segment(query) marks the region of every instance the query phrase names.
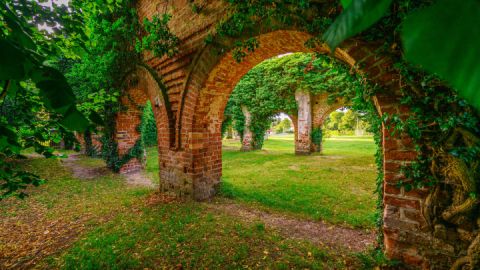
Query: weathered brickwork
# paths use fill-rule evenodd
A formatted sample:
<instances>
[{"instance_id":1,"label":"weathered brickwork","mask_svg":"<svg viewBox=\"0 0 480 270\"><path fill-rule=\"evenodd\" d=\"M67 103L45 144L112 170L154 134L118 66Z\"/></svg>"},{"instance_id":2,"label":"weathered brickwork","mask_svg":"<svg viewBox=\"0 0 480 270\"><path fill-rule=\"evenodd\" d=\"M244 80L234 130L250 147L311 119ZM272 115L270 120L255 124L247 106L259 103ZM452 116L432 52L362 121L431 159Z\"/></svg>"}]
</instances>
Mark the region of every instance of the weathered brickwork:
<instances>
[{"instance_id":1,"label":"weathered brickwork","mask_svg":"<svg viewBox=\"0 0 480 270\"><path fill-rule=\"evenodd\" d=\"M101 151L102 145L101 139L101 135L96 133L92 133L91 136L92 144L93 148L97 150L97 152ZM84 154L86 153L85 143L85 139L84 134L79 133L75 132L75 136L79 143L80 143L81 147L80 151Z\"/></svg>"},{"instance_id":2,"label":"weathered brickwork","mask_svg":"<svg viewBox=\"0 0 480 270\"><path fill-rule=\"evenodd\" d=\"M297 126L295 149L295 153L298 155L307 155L311 153L312 142L311 138L312 126L312 118L311 97L310 93L306 91L300 90L295 91L295 99L297 103L298 112L297 119Z\"/></svg>"},{"instance_id":3,"label":"weathered brickwork","mask_svg":"<svg viewBox=\"0 0 480 270\"><path fill-rule=\"evenodd\" d=\"M251 124L251 114L246 106L242 106L241 108L243 114L245 118L245 124L243 134L241 150L244 151L250 151L254 150L254 138L253 133L250 128Z\"/></svg>"},{"instance_id":4,"label":"weathered brickwork","mask_svg":"<svg viewBox=\"0 0 480 270\"><path fill-rule=\"evenodd\" d=\"M204 9L209 12L194 13L187 0L169 1L138 0L138 10L141 18L168 11L172 14L171 29L181 40L180 52L176 57L157 59L145 54L145 60L150 68L138 69L129 89L121 100L127 109L117 116L117 136L121 152L125 152L135 142L139 135L135 128L139 122L139 112L134 103L141 104L150 99L157 120L161 190L197 200L205 200L214 196L220 183L222 172L221 147L221 126L225 107L230 94L240 79L253 67L266 59L289 52L309 52L330 53L326 46L309 49L303 45L310 37L308 33L292 30L280 30L257 35L260 47L246 57L241 63L237 63L228 51L221 53L203 41L207 34L214 30L214 25L224 14L226 1L218 0L206 1ZM440 240L424 229L425 221L420 211L428 191L407 192L394 184L402 177L401 166L414 160L416 155L410 138L400 135L392 136L383 127L384 191L383 233L386 253L392 258L406 262L407 268L428 269L448 269L458 252L447 240ZM375 52L379 45L351 39L334 52L335 57L383 88L383 92L376 95L373 100L379 114L397 112L407 115L409 109L399 106L400 88L400 75L394 71L391 59ZM313 100L312 110L314 115L327 115L336 105L325 111L320 111ZM133 159L126 170L138 169L142 163ZM316 117L309 123L315 127L321 125L324 118ZM299 122L294 115L295 130L301 130ZM305 133L297 132L296 137L300 141Z\"/></svg>"}]
</instances>

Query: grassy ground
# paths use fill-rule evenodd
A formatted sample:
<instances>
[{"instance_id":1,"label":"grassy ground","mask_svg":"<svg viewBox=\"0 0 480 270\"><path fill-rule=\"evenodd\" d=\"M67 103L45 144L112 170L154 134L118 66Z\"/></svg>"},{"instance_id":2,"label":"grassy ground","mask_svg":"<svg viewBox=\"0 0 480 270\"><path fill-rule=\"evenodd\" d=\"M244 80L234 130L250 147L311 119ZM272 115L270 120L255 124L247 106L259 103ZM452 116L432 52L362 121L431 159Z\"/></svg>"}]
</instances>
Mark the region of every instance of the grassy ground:
<instances>
[{"instance_id":1,"label":"grassy ground","mask_svg":"<svg viewBox=\"0 0 480 270\"><path fill-rule=\"evenodd\" d=\"M293 135L285 136L271 136L265 143L263 150L246 153L238 151L240 145L239 141L228 140L224 141L223 162L223 177L222 194L243 201L255 203L272 208L334 223L343 223L354 227L373 228L375 219L375 205L376 197L374 193L375 188L376 168L374 162L374 155L376 147L371 137L333 137L325 140L323 153L310 156L295 156Z\"/></svg>"},{"instance_id":2,"label":"grassy ground","mask_svg":"<svg viewBox=\"0 0 480 270\"><path fill-rule=\"evenodd\" d=\"M152 147L147 148L147 157L145 171L146 173L155 184L159 184L159 170L158 155L158 151L156 146Z\"/></svg>"},{"instance_id":3,"label":"grassy ground","mask_svg":"<svg viewBox=\"0 0 480 270\"><path fill-rule=\"evenodd\" d=\"M28 189L29 196L24 200L10 198L0 202L0 269L17 268L29 268L41 258L51 254L56 254L69 245L81 234L108 221L120 212L126 211L136 204L151 191L146 188L131 188L126 185L123 177L108 172L92 180L76 179L64 165L62 159L52 159L37 158L22 162L24 168L38 174L47 179L46 183L37 188ZM101 160L83 158L77 162L81 165L99 167Z\"/></svg>"},{"instance_id":4,"label":"grassy ground","mask_svg":"<svg viewBox=\"0 0 480 270\"><path fill-rule=\"evenodd\" d=\"M287 239L260 223L247 223L237 218L210 210L201 203L151 203L152 191L146 188L127 186L122 176L109 173L90 180L76 179L59 159L32 159L24 164L25 168L36 172L49 179L43 186L29 191L30 196L24 201L11 198L0 203L0 269L14 267L22 268L65 269L146 269L150 268L219 269L259 268L282 269L344 269L349 265L358 270L358 259L347 255L341 255L324 247L319 247L307 242ZM101 161L84 158L78 161L78 166L97 167Z\"/></svg>"},{"instance_id":5,"label":"grassy ground","mask_svg":"<svg viewBox=\"0 0 480 270\"><path fill-rule=\"evenodd\" d=\"M59 261L51 260L53 267L60 265L67 269L103 269L107 268L124 269L171 269L175 267L179 269L238 269L242 268L273 269L290 269L294 268L311 269L345 269L344 258L305 242L288 240L271 231L267 231L263 224L246 224L232 217L207 212L201 205L192 203L180 204L173 203L141 208L134 212L125 213L118 216L111 222L92 231L65 253Z\"/></svg>"}]
</instances>

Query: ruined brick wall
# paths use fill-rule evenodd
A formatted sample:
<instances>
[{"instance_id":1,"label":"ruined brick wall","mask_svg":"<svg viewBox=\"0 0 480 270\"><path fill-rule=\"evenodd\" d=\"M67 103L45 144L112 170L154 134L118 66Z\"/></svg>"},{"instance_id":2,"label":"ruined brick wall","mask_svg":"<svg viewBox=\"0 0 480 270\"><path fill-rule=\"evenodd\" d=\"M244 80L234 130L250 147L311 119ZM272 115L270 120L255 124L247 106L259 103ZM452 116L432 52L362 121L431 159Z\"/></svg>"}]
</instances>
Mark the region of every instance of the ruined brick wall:
<instances>
[{"instance_id":1,"label":"ruined brick wall","mask_svg":"<svg viewBox=\"0 0 480 270\"><path fill-rule=\"evenodd\" d=\"M117 143L119 155L122 156L128 153L140 139L141 135L139 131L143 109L148 100L151 102L153 111L156 121L158 141L158 148L159 156L163 157L167 154L173 139L171 135L172 125L169 115L169 104L164 92L161 84L151 70L145 67L138 66L127 78L125 83L129 86L122 94L121 101L122 106L121 110L117 113L115 121L115 129L116 127L115 138ZM145 164L145 156L140 159L133 158L119 170L122 174L141 170Z\"/></svg>"},{"instance_id":2,"label":"ruined brick wall","mask_svg":"<svg viewBox=\"0 0 480 270\"><path fill-rule=\"evenodd\" d=\"M180 52L176 57L157 59L145 54L145 60L161 79L161 84L166 88L166 94L161 98L165 105L155 113L159 132L159 153L161 190L200 200L211 198L216 192L222 175L221 146L221 126L223 119L223 114L229 95L240 78L256 65L264 60L274 56L290 52L310 52L329 53L329 49L324 45L313 50L303 46L310 37L306 32L291 30L279 30L259 35L260 47L246 57L242 63L237 63L233 58L231 52L218 53L211 45L205 45L204 38L213 28L214 24L224 15L226 2L220 0L206 1L202 12L198 14L193 11L187 0L172 1L148 0L138 0L138 11L141 18L168 11L172 14L171 29L181 40ZM406 192L395 185L396 181L403 178L400 167L415 159L415 154L410 138L400 135L392 136L384 128L383 133L384 183L384 225L383 230L386 252L392 258L399 259L413 268L447 269L458 252L450 248L449 243L432 237L431 233L423 229L425 221L421 214L421 208L426 196L425 191ZM372 82L381 86L384 90L372 99L380 115L386 112L407 114L409 109L399 105L400 90L399 75L394 69L390 58L386 55L377 55L376 50L379 45L352 39L346 42L335 51L335 57L365 75ZM155 91L149 93L151 85L146 84L144 90L150 100L155 101Z\"/></svg>"},{"instance_id":3,"label":"ruined brick wall","mask_svg":"<svg viewBox=\"0 0 480 270\"><path fill-rule=\"evenodd\" d=\"M92 134L91 135L92 145L97 151L101 151L102 146L101 139L102 135L100 134L94 133ZM84 134L76 132L75 133L75 138L77 139L81 146L81 150L80 148L81 153L85 154L86 149L85 148L86 143L85 142Z\"/></svg>"}]
</instances>

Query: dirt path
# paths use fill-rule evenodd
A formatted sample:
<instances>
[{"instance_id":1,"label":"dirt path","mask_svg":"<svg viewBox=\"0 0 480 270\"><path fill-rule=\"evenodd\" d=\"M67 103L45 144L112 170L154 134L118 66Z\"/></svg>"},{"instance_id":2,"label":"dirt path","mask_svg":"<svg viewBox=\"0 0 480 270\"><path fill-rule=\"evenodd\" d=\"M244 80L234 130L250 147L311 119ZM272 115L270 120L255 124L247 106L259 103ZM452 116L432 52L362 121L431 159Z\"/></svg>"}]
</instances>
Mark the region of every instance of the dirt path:
<instances>
[{"instance_id":1,"label":"dirt path","mask_svg":"<svg viewBox=\"0 0 480 270\"><path fill-rule=\"evenodd\" d=\"M333 248L350 250L356 252L364 251L369 246L374 244L376 236L374 232L364 230L347 228L336 225L332 225L319 221L312 221L296 219L279 214L266 212L262 210L249 207L229 201L222 201L215 203L207 203L207 208L227 214L248 222L263 222L266 226L277 230L283 235L290 238L310 241L316 244L328 246Z\"/></svg>"},{"instance_id":2,"label":"dirt path","mask_svg":"<svg viewBox=\"0 0 480 270\"><path fill-rule=\"evenodd\" d=\"M81 159L81 155L74 154L68 156L68 158L63 160L63 164L67 167L72 171L74 177L79 179L90 180L107 175L112 172L102 163L93 165L85 166L79 163ZM136 186L157 187L148 176L144 172L140 171L139 172L135 172L124 174L127 184Z\"/></svg>"},{"instance_id":3,"label":"dirt path","mask_svg":"<svg viewBox=\"0 0 480 270\"><path fill-rule=\"evenodd\" d=\"M137 186L144 186L154 188L158 186L152 182L152 181L144 172L140 171L138 172L134 172L126 174L124 174L125 177L127 181L127 184Z\"/></svg>"},{"instance_id":4,"label":"dirt path","mask_svg":"<svg viewBox=\"0 0 480 270\"><path fill-rule=\"evenodd\" d=\"M81 159L81 155L77 154L73 154L68 156L68 158L62 160L62 164L72 171L73 177L84 180L89 180L93 179L107 175L110 171L104 166L82 166L79 162Z\"/></svg>"}]
</instances>

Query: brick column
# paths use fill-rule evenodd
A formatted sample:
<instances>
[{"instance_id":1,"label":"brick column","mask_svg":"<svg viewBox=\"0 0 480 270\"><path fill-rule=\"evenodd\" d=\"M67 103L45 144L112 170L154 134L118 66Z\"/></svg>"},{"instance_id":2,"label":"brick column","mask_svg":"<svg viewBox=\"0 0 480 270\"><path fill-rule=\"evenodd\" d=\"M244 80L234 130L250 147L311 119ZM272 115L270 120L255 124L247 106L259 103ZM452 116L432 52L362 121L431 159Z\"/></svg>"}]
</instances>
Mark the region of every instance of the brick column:
<instances>
[{"instance_id":1,"label":"brick column","mask_svg":"<svg viewBox=\"0 0 480 270\"><path fill-rule=\"evenodd\" d=\"M297 90L295 93L295 97L297 104L298 108L297 129L296 134L295 153L298 155L306 155L310 154L311 144L312 117L311 113L310 94L305 91Z\"/></svg>"},{"instance_id":2,"label":"brick column","mask_svg":"<svg viewBox=\"0 0 480 270\"><path fill-rule=\"evenodd\" d=\"M331 112L346 105L344 100L336 100L333 104L328 102L329 93L324 94L316 95L312 97L312 126L313 126L312 130L318 129L322 128L325 121ZM318 144L312 141L312 145L311 150L313 152L322 152L322 141Z\"/></svg>"},{"instance_id":3,"label":"brick column","mask_svg":"<svg viewBox=\"0 0 480 270\"><path fill-rule=\"evenodd\" d=\"M141 135L138 129L141 121L142 111L135 107L127 97L122 97L121 103L128 108L116 114L116 132L115 136L118 148L118 153L120 157L128 153L131 148L134 147L135 143L139 140ZM142 170L144 166L144 159L141 160L133 158L120 168L120 173L128 173ZM139 89L129 90L134 99L137 95L143 97L144 94Z\"/></svg>"},{"instance_id":4,"label":"brick column","mask_svg":"<svg viewBox=\"0 0 480 270\"><path fill-rule=\"evenodd\" d=\"M246 106L242 105L241 108L245 118L245 123L242 142L241 151L250 151L254 150L254 137L253 133L250 129L251 119L251 114Z\"/></svg>"}]
</instances>

